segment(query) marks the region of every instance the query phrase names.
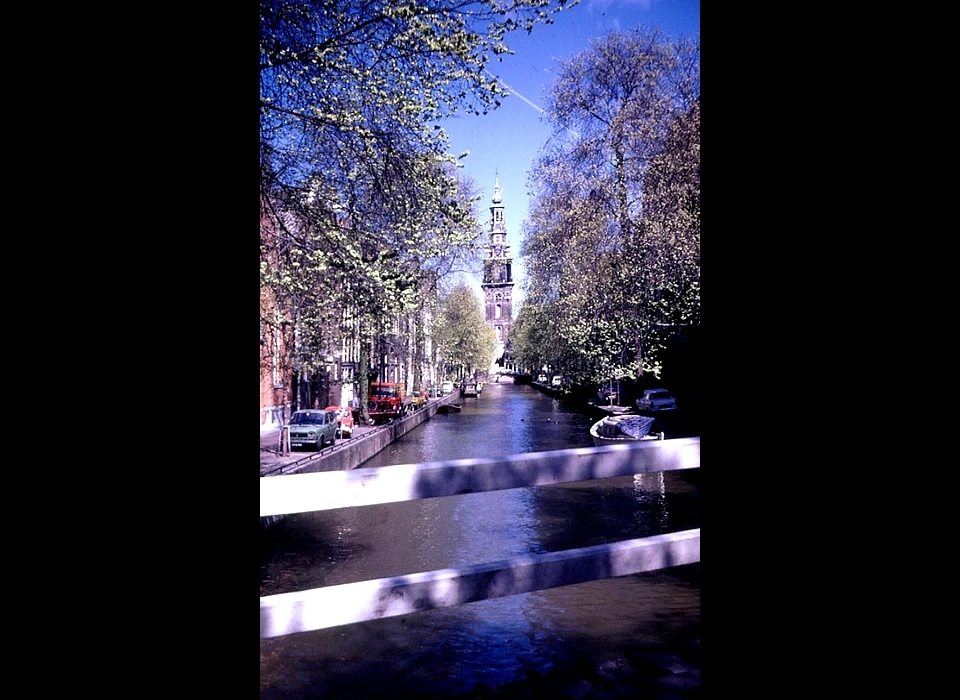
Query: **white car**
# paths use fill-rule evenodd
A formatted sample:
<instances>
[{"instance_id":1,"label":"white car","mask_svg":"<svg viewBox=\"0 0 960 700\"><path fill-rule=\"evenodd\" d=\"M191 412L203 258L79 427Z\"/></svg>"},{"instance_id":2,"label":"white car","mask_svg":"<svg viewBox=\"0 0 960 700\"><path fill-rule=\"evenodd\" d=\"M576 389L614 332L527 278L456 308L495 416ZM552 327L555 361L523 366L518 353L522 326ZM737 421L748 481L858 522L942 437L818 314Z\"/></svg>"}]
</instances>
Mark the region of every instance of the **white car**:
<instances>
[{"instance_id":1,"label":"white car","mask_svg":"<svg viewBox=\"0 0 960 700\"><path fill-rule=\"evenodd\" d=\"M636 402L638 409L642 411L652 411L673 410L677 408L676 401L668 389L660 388L648 388Z\"/></svg>"},{"instance_id":2,"label":"white car","mask_svg":"<svg viewBox=\"0 0 960 700\"><path fill-rule=\"evenodd\" d=\"M440 395L445 396L450 394L454 391L454 386L452 381L443 381L440 386Z\"/></svg>"}]
</instances>

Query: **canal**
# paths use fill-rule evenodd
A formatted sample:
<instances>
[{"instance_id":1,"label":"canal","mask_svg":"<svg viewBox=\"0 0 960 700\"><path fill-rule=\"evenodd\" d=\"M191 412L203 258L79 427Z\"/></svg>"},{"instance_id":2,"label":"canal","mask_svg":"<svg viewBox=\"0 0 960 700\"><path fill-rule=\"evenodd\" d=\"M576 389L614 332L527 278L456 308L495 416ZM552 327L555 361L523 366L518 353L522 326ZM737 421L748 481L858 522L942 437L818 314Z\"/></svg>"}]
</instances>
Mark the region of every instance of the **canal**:
<instances>
[{"instance_id":1,"label":"canal","mask_svg":"<svg viewBox=\"0 0 960 700\"><path fill-rule=\"evenodd\" d=\"M260 698L473 697L485 689L518 687L537 681L575 673L601 676L592 683L634 684L649 697L671 696L661 681L672 673L688 680L686 691L699 692L700 564L656 571L284 637L260 640ZM700 527L699 471L668 472L577 483L292 515L261 535L261 596L350 582L462 566ZM462 412L435 416L361 466L374 467L593 446L588 433L591 420L528 385L488 383L478 398L459 399ZM636 669L651 669L645 678Z\"/></svg>"}]
</instances>

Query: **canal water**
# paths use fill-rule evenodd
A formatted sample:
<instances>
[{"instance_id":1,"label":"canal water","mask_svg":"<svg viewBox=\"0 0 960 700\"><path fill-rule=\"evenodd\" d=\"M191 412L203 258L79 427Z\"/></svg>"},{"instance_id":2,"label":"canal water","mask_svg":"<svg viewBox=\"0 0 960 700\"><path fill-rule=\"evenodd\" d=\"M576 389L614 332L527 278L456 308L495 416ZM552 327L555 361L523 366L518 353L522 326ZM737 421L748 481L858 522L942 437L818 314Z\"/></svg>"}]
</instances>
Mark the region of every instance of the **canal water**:
<instances>
[{"instance_id":1,"label":"canal water","mask_svg":"<svg viewBox=\"0 0 960 700\"><path fill-rule=\"evenodd\" d=\"M648 660L658 676L689 663L699 679L700 563L330 629L260 640L260 698L470 697L482 691L577 668L617 668ZM456 567L700 527L699 469L346 509L288 516L261 536L261 596L370 579ZM479 398L460 398L461 413L437 414L361 466L374 467L593 446L588 432L591 420L528 385L487 383Z\"/></svg>"}]
</instances>

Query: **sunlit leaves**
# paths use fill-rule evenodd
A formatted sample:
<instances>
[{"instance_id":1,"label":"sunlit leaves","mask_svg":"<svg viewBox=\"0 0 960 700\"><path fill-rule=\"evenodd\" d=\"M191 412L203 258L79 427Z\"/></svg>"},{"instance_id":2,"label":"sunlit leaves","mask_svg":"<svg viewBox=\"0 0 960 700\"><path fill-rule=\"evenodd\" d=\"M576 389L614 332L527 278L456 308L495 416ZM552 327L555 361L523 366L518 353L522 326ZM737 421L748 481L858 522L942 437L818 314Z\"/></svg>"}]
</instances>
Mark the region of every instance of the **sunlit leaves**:
<instances>
[{"instance_id":1,"label":"sunlit leaves","mask_svg":"<svg viewBox=\"0 0 960 700\"><path fill-rule=\"evenodd\" d=\"M487 79L482 70L492 55L510 51L504 41L509 32L548 23L550 14L575 2L525 0L497 3L487 0L438 0L422 3L401 1L263 0L261 4L261 141L292 140L308 129L324 126L313 119L337 114L337 107L361 97L371 101L370 119L383 112L403 121L403 128L415 133L433 128L432 121L445 114L463 110L479 113L491 108L507 92Z\"/></svg>"},{"instance_id":2,"label":"sunlit leaves","mask_svg":"<svg viewBox=\"0 0 960 700\"><path fill-rule=\"evenodd\" d=\"M461 284L453 288L449 294L442 300L436 322L434 335L438 348L448 364L461 367L466 371L477 369L486 369L492 361L496 346L496 337L493 331L486 323L482 304L467 285Z\"/></svg>"},{"instance_id":3,"label":"sunlit leaves","mask_svg":"<svg viewBox=\"0 0 960 700\"><path fill-rule=\"evenodd\" d=\"M394 316L423 306L445 276L475 261L479 231L471 185L458 177L443 128L437 128L442 116L462 111L480 113L494 108L507 91L483 72L490 57L510 51L504 40L509 32L548 22L550 13L577 3L548 0L261 0L260 71L261 190L261 285L296 325L302 363L329 343L338 326L325 310L356 309L362 333L368 334Z\"/></svg>"},{"instance_id":4,"label":"sunlit leaves","mask_svg":"<svg viewBox=\"0 0 960 700\"><path fill-rule=\"evenodd\" d=\"M659 371L666 335L679 325L699 323L699 44L693 40L669 41L657 31L641 30L611 33L592 42L588 49L561 65L545 111L555 128L554 142L541 153L528 180L534 197L521 251L526 262L526 300L518 323L524 330L513 334L515 356L535 358L544 346L566 374L592 382Z\"/></svg>"}]
</instances>

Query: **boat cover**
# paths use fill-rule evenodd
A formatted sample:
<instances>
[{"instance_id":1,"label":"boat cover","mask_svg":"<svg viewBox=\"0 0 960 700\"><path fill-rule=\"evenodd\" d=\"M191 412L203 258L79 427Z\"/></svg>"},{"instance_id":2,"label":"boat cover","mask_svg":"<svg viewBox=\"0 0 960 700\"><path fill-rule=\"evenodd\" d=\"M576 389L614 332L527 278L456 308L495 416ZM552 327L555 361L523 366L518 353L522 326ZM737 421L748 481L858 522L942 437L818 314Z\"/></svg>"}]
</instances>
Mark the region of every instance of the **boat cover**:
<instances>
[{"instance_id":1,"label":"boat cover","mask_svg":"<svg viewBox=\"0 0 960 700\"><path fill-rule=\"evenodd\" d=\"M613 437L618 432L633 439L639 439L645 436L649 433L651 427L656 419L653 417L635 415L629 416L618 416L605 419L602 425L605 427L611 425L615 425L615 429L614 434L608 436Z\"/></svg>"}]
</instances>

